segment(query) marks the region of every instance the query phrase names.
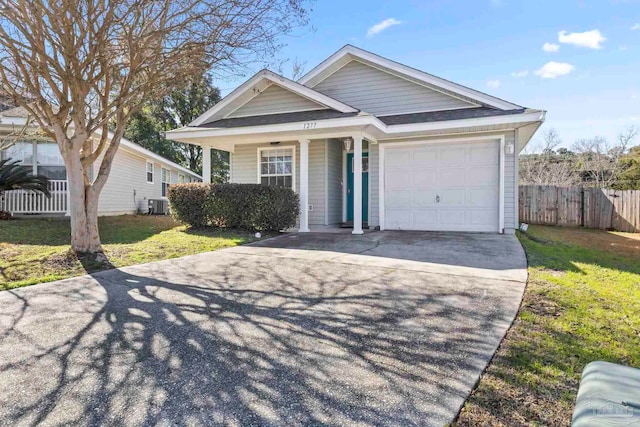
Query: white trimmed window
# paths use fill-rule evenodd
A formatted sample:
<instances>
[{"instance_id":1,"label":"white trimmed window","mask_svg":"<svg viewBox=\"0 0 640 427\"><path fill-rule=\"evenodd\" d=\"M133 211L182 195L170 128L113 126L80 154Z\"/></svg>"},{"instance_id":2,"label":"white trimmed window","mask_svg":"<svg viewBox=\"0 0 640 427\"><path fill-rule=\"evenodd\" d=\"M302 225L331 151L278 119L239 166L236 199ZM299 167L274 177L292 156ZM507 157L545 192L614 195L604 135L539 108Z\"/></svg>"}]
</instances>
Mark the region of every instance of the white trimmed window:
<instances>
[{"instance_id":1,"label":"white trimmed window","mask_svg":"<svg viewBox=\"0 0 640 427\"><path fill-rule=\"evenodd\" d=\"M178 174L178 183L183 183L187 182L185 180L185 175L183 174Z\"/></svg>"},{"instance_id":2,"label":"white trimmed window","mask_svg":"<svg viewBox=\"0 0 640 427\"><path fill-rule=\"evenodd\" d=\"M259 149L259 182L263 185L276 185L294 189L295 163L294 165L295 153L294 147L283 147L281 148L265 148Z\"/></svg>"},{"instance_id":3,"label":"white trimmed window","mask_svg":"<svg viewBox=\"0 0 640 427\"><path fill-rule=\"evenodd\" d=\"M147 183L153 183L154 181L154 166L152 162L147 161L146 164L146 179Z\"/></svg>"},{"instance_id":4,"label":"white trimmed window","mask_svg":"<svg viewBox=\"0 0 640 427\"><path fill-rule=\"evenodd\" d=\"M171 174L169 169L161 168L161 173L162 193L161 192L162 197L166 197L167 193L167 189L170 184L170 180Z\"/></svg>"}]
</instances>

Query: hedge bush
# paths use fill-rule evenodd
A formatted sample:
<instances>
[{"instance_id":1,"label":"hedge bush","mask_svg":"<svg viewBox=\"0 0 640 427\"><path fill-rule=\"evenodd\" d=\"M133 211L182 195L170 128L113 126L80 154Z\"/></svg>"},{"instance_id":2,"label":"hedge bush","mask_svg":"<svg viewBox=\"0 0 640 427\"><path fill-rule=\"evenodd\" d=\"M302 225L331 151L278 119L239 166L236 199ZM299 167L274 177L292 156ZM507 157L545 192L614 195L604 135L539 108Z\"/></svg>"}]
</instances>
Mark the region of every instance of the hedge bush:
<instances>
[{"instance_id":1,"label":"hedge bush","mask_svg":"<svg viewBox=\"0 0 640 427\"><path fill-rule=\"evenodd\" d=\"M213 184L194 183L173 185L169 189L168 196L174 217L180 221L196 227L207 226L234 228L240 228L248 230L277 231L295 226L299 211L299 200L297 194L288 188L255 184Z\"/></svg>"},{"instance_id":2,"label":"hedge bush","mask_svg":"<svg viewBox=\"0 0 640 427\"><path fill-rule=\"evenodd\" d=\"M209 219L205 207L211 196L212 190L211 185L206 185L199 183L186 183L169 186L167 196L170 203L172 215L179 221L195 227L203 227L208 225Z\"/></svg>"}]
</instances>

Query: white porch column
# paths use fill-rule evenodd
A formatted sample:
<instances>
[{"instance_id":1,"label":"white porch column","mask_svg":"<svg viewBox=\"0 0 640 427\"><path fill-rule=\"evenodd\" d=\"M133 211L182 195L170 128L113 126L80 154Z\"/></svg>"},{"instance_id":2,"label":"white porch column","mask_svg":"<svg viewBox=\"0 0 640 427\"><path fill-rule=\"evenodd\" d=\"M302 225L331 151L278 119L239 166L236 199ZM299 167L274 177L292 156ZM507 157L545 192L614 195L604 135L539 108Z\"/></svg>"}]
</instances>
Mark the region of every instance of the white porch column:
<instances>
[{"instance_id":1,"label":"white porch column","mask_svg":"<svg viewBox=\"0 0 640 427\"><path fill-rule=\"evenodd\" d=\"M353 229L352 234L357 235L363 234L362 225L362 140L363 140L362 136L353 136L354 144L354 159L353 163L354 175L353 215Z\"/></svg>"},{"instance_id":2,"label":"white porch column","mask_svg":"<svg viewBox=\"0 0 640 427\"><path fill-rule=\"evenodd\" d=\"M299 185L300 207L300 217L299 232L309 232L308 222L309 202L308 194L309 158L309 139L299 139L300 149L300 181Z\"/></svg>"},{"instance_id":3,"label":"white porch column","mask_svg":"<svg viewBox=\"0 0 640 427\"><path fill-rule=\"evenodd\" d=\"M202 156L203 162L202 175L204 183L211 183L211 148L207 146L203 146L202 149L203 151Z\"/></svg>"}]
</instances>

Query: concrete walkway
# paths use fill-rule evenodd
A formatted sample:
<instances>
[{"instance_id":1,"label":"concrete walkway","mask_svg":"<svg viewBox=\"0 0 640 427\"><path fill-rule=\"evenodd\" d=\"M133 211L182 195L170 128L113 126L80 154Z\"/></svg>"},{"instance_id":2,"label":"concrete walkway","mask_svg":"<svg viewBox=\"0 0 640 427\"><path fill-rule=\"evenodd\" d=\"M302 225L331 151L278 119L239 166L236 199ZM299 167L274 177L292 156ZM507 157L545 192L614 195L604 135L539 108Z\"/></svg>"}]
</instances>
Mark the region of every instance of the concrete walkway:
<instances>
[{"instance_id":1,"label":"concrete walkway","mask_svg":"<svg viewBox=\"0 0 640 427\"><path fill-rule=\"evenodd\" d=\"M363 236L311 234L287 235L252 245L132 267L0 293L0 425L311 425L442 425L452 420L480 375L517 312L526 280L526 265L523 251L514 236L462 234L374 232Z\"/></svg>"}]
</instances>

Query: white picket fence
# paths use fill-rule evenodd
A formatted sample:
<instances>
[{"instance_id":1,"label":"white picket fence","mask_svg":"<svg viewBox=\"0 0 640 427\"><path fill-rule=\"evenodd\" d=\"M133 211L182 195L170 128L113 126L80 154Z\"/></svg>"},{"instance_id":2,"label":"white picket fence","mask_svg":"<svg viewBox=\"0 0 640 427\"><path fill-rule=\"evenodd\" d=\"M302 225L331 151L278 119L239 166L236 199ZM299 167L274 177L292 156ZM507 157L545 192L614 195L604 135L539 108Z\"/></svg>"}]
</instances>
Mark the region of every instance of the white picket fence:
<instances>
[{"instance_id":1,"label":"white picket fence","mask_svg":"<svg viewBox=\"0 0 640 427\"><path fill-rule=\"evenodd\" d=\"M41 193L27 190L13 190L5 192L0 199L0 209L15 214L46 213L66 213L68 209L68 185L66 180L51 180L49 183L49 189L52 196L48 197Z\"/></svg>"}]
</instances>

